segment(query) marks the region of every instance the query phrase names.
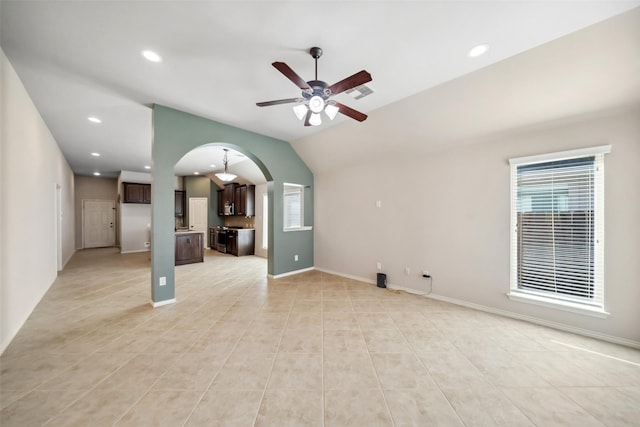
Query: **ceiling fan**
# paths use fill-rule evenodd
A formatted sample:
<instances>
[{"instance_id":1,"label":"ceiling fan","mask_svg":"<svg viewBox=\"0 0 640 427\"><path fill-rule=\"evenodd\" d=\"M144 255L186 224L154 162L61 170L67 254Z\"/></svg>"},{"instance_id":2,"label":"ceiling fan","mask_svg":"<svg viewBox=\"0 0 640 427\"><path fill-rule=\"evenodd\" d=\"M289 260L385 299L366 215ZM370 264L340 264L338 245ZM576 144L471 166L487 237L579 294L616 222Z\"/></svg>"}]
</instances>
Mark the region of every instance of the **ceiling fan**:
<instances>
[{"instance_id":1,"label":"ceiling fan","mask_svg":"<svg viewBox=\"0 0 640 427\"><path fill-rule=\"evenodd\" d=\"M276 100L256 103L259 107L291 103L295 103L294 112L301 121L304 117L304 126L316 126L321 124L320 114L323 110L332 121L338 112L361 122L366 119L367 115L331 99L332 96L371 81L372 77L367 71L363 70L331 85L319 80L317 76L317 62L324 52L318 47L312 47L309 52L315 60L315 80L305 81L284 62L273 62L272 65L286 77L302 90L301 97Z\"/></svg>"}]
</instances>

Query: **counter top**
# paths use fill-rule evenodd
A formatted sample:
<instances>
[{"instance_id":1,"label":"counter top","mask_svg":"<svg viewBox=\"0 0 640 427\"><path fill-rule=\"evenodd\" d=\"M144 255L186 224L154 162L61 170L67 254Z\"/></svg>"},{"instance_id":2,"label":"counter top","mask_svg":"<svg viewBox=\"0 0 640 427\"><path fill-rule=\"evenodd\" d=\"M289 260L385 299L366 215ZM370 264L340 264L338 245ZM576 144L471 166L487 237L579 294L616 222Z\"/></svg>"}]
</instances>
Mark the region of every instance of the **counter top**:
<instances>
[{"instance_id":1,"label":"counter top","mask_svg":"<svg viewBox=\"0 0 640 427\"><path fill-rule=\"evenodd\" d=\"M177 230L176 229L175 234L182 234L199 233L205 233L206 231L187 230Z\"/></svg>"}]
</instances>

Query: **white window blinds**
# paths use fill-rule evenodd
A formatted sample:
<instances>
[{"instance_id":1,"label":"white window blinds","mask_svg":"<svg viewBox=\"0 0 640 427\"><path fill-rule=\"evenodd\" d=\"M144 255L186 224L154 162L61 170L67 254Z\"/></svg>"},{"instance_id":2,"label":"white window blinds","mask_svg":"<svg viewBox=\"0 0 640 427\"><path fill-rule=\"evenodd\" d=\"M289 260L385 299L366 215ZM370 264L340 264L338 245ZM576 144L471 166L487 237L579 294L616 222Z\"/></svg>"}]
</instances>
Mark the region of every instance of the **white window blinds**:
<instances>
[{"instance_id":1,"label":"white window blinds","mask_svg":"<svg viewBox=\"0 0 640 427\"><path fill-rule=\"evenodd\" d=\"M567 157L565 153L557 158L531 161L512 161L512 258L511 263L512 289L572 303L585 304L603 309L604 297L603 266L603 152Z\"/></svg>"},{"instance_id":2,"label":"white window blinds","mask_svg":"<svg viewBox=\"0 0 640 427\"><path fill-rule=\"evenodd\" d=\"M289 184L285 184L284 189L284 229L299 228L303 226L302 218L302 213L303 187Z\"/></svg>"}]
</instances>

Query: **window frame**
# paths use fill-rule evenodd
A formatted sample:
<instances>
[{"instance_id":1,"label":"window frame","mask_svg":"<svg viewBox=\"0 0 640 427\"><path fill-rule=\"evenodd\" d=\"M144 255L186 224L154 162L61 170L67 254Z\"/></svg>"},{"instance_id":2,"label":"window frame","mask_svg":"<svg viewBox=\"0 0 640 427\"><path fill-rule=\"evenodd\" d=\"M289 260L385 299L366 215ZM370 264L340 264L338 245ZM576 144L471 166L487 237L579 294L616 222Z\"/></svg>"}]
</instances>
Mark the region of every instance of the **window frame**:
<instances>
[{"instance_id":1,"label":"window frame","mask_svg":"<svg viewBox=\"0 0 640 427\"><path fill-rule=\"evenodd\" d=\"M283 232L300 231L311 230L312 226L305 226L304 223L305 214L304 216L305 187L304 185L289 183L284 183L283 186ZM299 210L299 225L286 227L288 217L287 204L286 199L288 193L299 193L300 197L299 198L300 203Z\"/></svg>"},{"instance_id":2,"label":"window frame","mask_svg":"<svg viewBox=\"0 0 640 427\"><path fill-rule=\"evenodd\" d=\"M611 152L611 145L593 147L510 159L511 190L510 200L510 288L507 295L510 300L540 305L546 307L602 318L606 318L609 314L605 309L604 260L604 155ZM593 193L594 199L594 258L594 276L595 292L600 292L600 300L593 302L573 300L564 296L554 297L551 292L529 290L520 288L518 282L518 265L519 261L517 220L518 214L518 167L527 165L583 158L595 156L595 168Z\"/></svg>"}]
</instances>

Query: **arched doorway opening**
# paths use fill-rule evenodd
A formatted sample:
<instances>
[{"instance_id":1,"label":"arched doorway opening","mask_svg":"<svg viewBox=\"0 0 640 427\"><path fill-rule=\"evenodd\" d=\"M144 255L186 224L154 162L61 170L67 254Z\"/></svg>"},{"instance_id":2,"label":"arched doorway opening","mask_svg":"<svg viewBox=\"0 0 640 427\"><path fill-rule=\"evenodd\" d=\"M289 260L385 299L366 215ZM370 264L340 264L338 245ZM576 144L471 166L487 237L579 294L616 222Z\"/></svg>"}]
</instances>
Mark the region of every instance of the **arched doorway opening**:
<instances>
[{"instance_id":1,"label":"arched doorway opening","mask_svg":"<svg viewBox=\"0 0 640 427\"><path fill-rule=\"evenodd\" d=\"M189 207L189 200L195 197L208 199L208 228L210 232L205 235L205 246L223 253L229 253L225 246L226 238L217 239L219 232L221 236L227 231L220 228L230 228L250 229L253 243L250 253L268 260L268 241L267 237L270 233L268 221L268 188L269 182L259 166L241 149L234 149L223 143L208 143L195 148L184 155L174 166L175 185L180 191L181 197L186 197L183 203L185 208L176 219L176 230L188 230L193 226L189 220L191 213ZM230 185L240 190L249 188L248 202L243 204L244 210L238 204L232 212L225 212L223 198L225 186ZM237 177L224 182L219 176L224 170L224 161L226 153L229 171Z\"/></svg>"},{"instance_id":2,"label":"arched doorway opening","mask_svg":"<svg viewBox=\"0 0 640 427\"><path fill-rule=\"evenodd\" d=\"M175 302L175 276L174 257L175 253L174 210L175 199L173 193L174 167L183 156L195 148L212 143L235 150L245 155L257 165L266 178L268 191L269 226L267 271L269 276L277 277L313 268L313 174L288 142L244 130L156 104L153 109L152 180L152 218L151 289L152 305L158 306ZM283 217L285 183L293 183L304 189L304 227L293 231L285 229Z\"/></svg>"}]
</instances>

